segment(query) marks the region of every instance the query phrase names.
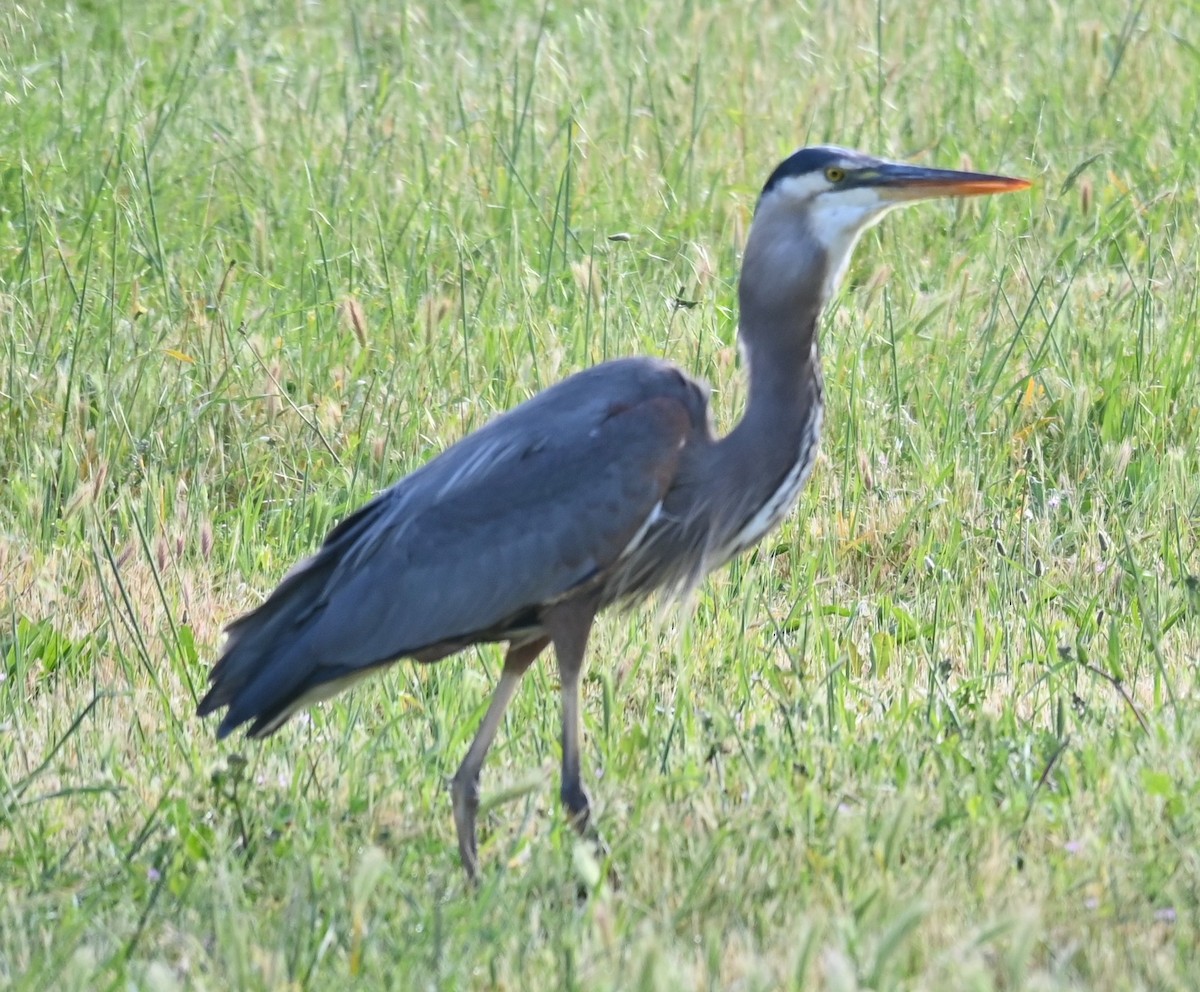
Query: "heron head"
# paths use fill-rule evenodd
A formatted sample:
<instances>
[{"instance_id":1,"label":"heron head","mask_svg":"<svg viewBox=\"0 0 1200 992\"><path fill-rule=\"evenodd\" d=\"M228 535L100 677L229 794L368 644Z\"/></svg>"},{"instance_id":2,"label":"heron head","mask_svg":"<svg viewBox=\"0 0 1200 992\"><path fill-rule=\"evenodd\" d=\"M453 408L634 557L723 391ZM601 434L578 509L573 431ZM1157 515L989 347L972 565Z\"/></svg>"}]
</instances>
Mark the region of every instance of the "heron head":
<instances>
[{"instance_id":1,"label":"heron head","mask_svg":"<svg viewBox=\"0 0 1200 992\"><path fill-rule=\"evenodd\" d=\"M819 306L835 292L859 236L891 209L924 199L983 195L1029 188L1029 181L994 175L920 167L886 160L836 146L817 146L799 150L776 167L762 190L754 220L764 261L772 260L792 271L800 286L807 288ZM783 270L773 273L775 278L786 277Z\"/></svg>"}]
</instances>

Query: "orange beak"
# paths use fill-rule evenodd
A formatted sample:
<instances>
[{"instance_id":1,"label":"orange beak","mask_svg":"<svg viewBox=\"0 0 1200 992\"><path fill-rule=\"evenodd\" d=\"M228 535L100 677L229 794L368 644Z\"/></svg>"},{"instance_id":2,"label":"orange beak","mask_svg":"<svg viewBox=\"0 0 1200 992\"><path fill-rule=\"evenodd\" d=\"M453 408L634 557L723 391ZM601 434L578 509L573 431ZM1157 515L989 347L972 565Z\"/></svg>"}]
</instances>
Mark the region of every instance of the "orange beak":
<instances>
[{"instance_id":1,"label":"orange beak","mask_svg":"<svg viewBox=\"0 0 1200 992\"><path fill-rule=\"evenodd\" d=\"M864 172L858 179L859 184L876 188L886 200L907 201L941 197L961 197L985 195L1023 190L1032 186L1029 180L988 174L918 167L899 163L889 163Z\"/></svg>"}]
</instances>

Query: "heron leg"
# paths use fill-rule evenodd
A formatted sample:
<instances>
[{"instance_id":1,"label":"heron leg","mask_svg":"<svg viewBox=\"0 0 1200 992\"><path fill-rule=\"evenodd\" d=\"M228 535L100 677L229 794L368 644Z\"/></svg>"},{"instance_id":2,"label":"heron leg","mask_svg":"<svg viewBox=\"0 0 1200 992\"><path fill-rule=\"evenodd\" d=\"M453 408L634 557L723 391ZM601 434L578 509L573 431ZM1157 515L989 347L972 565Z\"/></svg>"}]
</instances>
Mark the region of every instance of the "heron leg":
<instances>
[{"instance_id":1,"label":"heron leg","mask_svg":"<svg viewBox=\"0 0 1200 992\"><path fill-rule=\"evenodd\" d=\"M590 822L590 801L581 777L580 762L581 731L580 688L588 638L596 610L596 604L586 599L561 603L544 617L555 648L561 685L562 727L562 771L560 796L571 824L577 831L603 847Z\"/></svg>"},{"instance_id":2,"label":"heron leg","mask_svg":"<svg viewBox=\"0 0 1200 992\"><path fill-rule=\"evenodd\" d=\"M451 782L451 793L454 819L462 864L472 883L478 879L478 863L476 821L480 798L479 783L481 769L507 707L523 674L550 641L547 637L521 645L510 647L506 655L503 670L486 712L469 749Z\"/></svg>"}]
</instances>

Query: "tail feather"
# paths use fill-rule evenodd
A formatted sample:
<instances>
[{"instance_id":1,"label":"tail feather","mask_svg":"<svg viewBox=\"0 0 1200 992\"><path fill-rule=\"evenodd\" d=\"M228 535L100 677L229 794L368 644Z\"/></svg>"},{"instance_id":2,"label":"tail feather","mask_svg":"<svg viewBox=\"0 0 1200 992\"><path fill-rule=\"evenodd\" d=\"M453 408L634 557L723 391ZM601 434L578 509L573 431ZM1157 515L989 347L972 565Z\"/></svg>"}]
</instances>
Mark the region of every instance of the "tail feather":
<instances>
[{"instance_id":1,"label":"tail feather","mask_svg":"<svg viewBox=\"0 0 1200 992\"><path fill-rule=\"evenodd\" d=\"M305 633L324 601L331 574L336 567L336 556L319 553L292 572L260 607L231 623L226 629L227 639L222 655L209 674L210 688L196 709L201 718L228 706L217 733L222 739L240 724L255 721L251 736L264 736L278 728L297 707L296 700L312 692L318 684L346 674L318 664L319 660L307 656Z\"/></svg>"},{"instance_id":2,"label":"tail feather","mask_svg":"<svg viewBox=\"0 0 1200 992\"><path fill-rule=\"evenodd\" d=\"M226 627L227 639L222 655L209 674L210 688L196 710L201 718L223 707L230 707L217 732L222 738L239 724L255 720L251 735L266 735L284 722L278 718L299 697L321 683L338 679L348 673L318 664L322 659L303 658L305 633L327 601L337 572L348 554L396 500L387 491L346 518L328 534L319 552L295 566L262 605Z\"/></svg>"}]
</instances>

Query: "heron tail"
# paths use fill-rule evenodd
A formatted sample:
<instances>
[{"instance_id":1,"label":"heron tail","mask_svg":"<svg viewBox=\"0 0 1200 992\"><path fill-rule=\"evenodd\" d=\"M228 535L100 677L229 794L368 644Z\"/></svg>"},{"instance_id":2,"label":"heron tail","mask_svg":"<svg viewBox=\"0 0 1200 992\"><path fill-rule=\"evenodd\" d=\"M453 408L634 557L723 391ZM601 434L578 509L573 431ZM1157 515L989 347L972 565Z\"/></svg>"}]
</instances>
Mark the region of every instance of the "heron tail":
<instances>
[{"instance_id":1,"label":"heron tail","mask_svg":"<svg viewBox=\"0 0 1200 992\"><path fill-rule=\"evenodd\" d=\"M314 617L319 613L336 561L334 557L320 552L297 567L261 606L226 627L227 639L221 656L209 674L209 690L197 707L197 715L203 717L227 707L217 732L222 739L240 725L253 721L247 735L262 738L277 730L293 713L315 697L314 692L324 684L337 679L339 672L318 664L307 649L305 636ZM337 691L331 687L325 694Z\"/></svg>"}]
</instances>

